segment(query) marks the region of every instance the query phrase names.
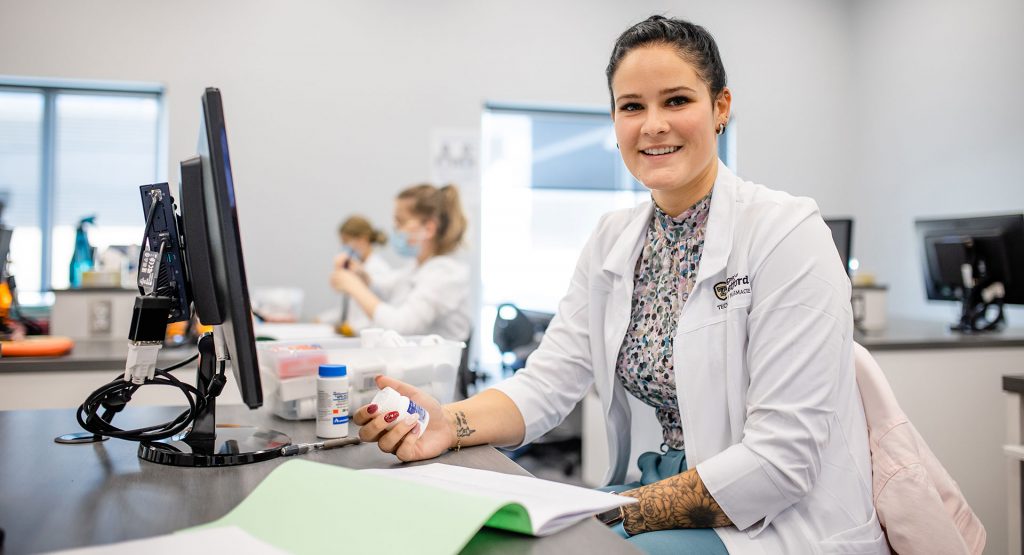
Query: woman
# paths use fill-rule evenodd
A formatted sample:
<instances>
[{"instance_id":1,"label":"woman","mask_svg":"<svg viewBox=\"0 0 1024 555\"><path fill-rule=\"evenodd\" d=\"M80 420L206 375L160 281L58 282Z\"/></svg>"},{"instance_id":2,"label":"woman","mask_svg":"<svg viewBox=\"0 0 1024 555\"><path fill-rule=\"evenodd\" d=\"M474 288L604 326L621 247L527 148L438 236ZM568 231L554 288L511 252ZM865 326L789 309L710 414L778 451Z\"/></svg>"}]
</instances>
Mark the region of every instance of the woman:
<instances>
[{"instance_id":1,"label":"woman","mask_svg":"<svg viewBox=\"0 0 1024 555\"><path fill-rule=\"evenodd\" d=\"M343 251L346 256L360 263L362 268L373 283L381 282L388 283L393 270L390 264L380 256L374 256L374 251L378 245L386 245L388 241L387 234L373 227L367 219L361 216L355 215L346 219L339 227L338 232Z\"/></svg>"},{"instance_id":2,"label":"woman","mask_svg":"<svg viewBox=\"0 0 1024 555\"><path fill-rule=\"evenodd\" d=\"M469 338L471 324L469 310L469 265L452 255L462 243L467 225L456 186L448 185L440 188L424 184L411 187L401 192L395 202L395 229L391 242L397 254L415 260L414 268L397 276L392 283L381 284L382 299L360 274L360 264L346 255L339 255L331 281L335 289L350 296L368 316L373 327L392 329L404 335L419 335L436 334L450 340L463 341Z\"/></svg>"},{"instance_id":3,"label":"woman","mask_svg":"<svg viewBox=\"0 0 1024 555\"><path fill-rule=\"evenodd\" d=\"M655 16L628 29L616 42L607 70L614 126L620 152L629 171L651 191L652 203L606 215L584 248L568 290L539 348L516 376L472 398L443 407L415 389L382 377L378 385L396 386L433 413L424 435L409 434L416 424L403 423L389 430L374 406L360 407L353 420L362 427L359 436L406 461L434 457L451 448L487 443L514 447L533 440L562 420L593 384L602 402L610 454L609 483L622 484L629 460L630 394L653 406L664 438L663 452L640 455L641 481L615 488L640 501L623 508L621 533L648 552L751 553L888 553L887 545L873 510L866 426L853 372L850 285L815 203L741 180L717 160L717 138L729 121L731 98L718 50L709 32L691 23Z\"/></svg>"},{"instance_id":4,"label":"woman","mask_svg":"<svg viewBox=\"0 0 1024 555\"><path fill-rule=\"evenodd\" d=\"M371 288L377 292L388 290L401 273L398 269L393 268L383 257L374 253L377 246L387 244L387 234L373 227L367 219L361 216L355 215L346 219L339 227L338 231L343 253L340 262L348 261L347 268L358 273ZM370 327L370 319L348 295L342 295L341 310L335 309L326 311L319 316L318 321L338 324L338 332L347 336L353 336L363 329Z\"/></svg>"}]
</instances>

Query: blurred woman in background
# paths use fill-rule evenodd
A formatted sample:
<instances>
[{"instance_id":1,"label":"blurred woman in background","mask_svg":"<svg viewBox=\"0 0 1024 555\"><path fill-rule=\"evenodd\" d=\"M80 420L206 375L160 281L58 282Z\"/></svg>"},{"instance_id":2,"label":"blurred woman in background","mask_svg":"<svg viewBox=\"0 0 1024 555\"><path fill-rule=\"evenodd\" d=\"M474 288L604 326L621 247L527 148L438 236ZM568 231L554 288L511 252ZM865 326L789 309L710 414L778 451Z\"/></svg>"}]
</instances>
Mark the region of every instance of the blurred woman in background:
<instances>
[{"instance_id":1,"label":"blurred woman in background","mask_svg":"<svg viewBox=\"0 0 1024 555\"><path fill-rule=\"evenodd\" d=\"M361 275L371 288L379 292L390 288L401 269L393 267L383 256L376 252L377 248L387 244L388 238L386 233L374 227L368 219L359 215L352 215L339 226L338 231L344 259L348 261L348 267ZM347 295L343 295L341 310L334 309L324 312L318 319L322 322L335 323L339 333L349 336L355 335L358 331L370 326L370 319L362 309Z\"/></svg>"},{"instance_id":2,"label":"blurred woman in background","mask_svg":"<svg viewBox=\"0 0 1024 555\"><path fill-rule=\"evenodd\" d=\"M453 255L462 244L467 225L458 190L453 184L438 188L427 183L404 189L395 200L395 230L390 243L397 255L415 260L415 266L407 272L400 272L391 283L377 284L369 272L364 275L361 271L365 266L346 253L338 256L331 282L335 289L350 296L369 318L371 326L394 330L404 335L419 335L436 334L450 340L464 341L469 337L471 325L469 306L470 272L468 264Z\"/></svg>"}]
</instances>

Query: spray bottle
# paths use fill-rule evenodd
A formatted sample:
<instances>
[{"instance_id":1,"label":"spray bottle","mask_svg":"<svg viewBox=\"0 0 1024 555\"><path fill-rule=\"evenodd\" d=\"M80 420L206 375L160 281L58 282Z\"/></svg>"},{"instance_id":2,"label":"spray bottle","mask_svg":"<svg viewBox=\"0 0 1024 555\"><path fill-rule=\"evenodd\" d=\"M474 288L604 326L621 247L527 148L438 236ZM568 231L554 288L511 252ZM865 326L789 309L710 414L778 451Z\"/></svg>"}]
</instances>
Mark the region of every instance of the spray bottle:
<instances>
[{"instance_id":1,"label":"spray bottle","mask_svg":"<svg viewBox=\"0 0 1024 555\"><path fill-rule=\"evenodd\" d=\"M79 223L76 232L75 244L72 258L70 263L69 276L69 288L77 288L81 287L82 277L83 272L94 269L93 250L88 238L86 224L94 225L95 221L95 215L82 218Z\"/></svg>"}]
</instances>

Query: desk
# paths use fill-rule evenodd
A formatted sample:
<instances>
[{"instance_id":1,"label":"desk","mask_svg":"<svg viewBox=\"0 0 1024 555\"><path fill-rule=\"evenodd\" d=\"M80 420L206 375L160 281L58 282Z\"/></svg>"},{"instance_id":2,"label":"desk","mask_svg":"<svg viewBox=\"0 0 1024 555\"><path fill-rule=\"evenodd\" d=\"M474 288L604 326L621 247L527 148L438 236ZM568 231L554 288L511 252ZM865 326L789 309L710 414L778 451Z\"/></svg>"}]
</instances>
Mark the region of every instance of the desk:
<instances>
[{"instance_id":1,"label":"desk","mask_svg":"<svg viewBox=\"0 0 1024 555\"><path fill-rule=\"evenodd\" d=\"M54 436L78 430L71 410L34 410L30 411L0 411L0 526L7 532L2 555L12 555L109 543L163 534L218 519L232 509L284 459L229 468L180 468L163 466L141 461L136 456L137 443L111 439L98 444L55 445ZM637 553L633 547L592 518L554 535L537 539L485 528L467 547L463 553L485 552L555 554L580 552ZM218 406L219 421L252 424L285 432L296 442L315 441L314 423L282 421L263 409L254 412L238 406ZM399 465L394 457L380 452L376 445L368 444L303 455L306 459L353 468L385 468ZM492 447L474 447L452 452L431 461L525 475L525 471ZM172 407L129 408L115 418L114 423L124 428L166 421L183 409Z\"/></svg>"}]
</instances>

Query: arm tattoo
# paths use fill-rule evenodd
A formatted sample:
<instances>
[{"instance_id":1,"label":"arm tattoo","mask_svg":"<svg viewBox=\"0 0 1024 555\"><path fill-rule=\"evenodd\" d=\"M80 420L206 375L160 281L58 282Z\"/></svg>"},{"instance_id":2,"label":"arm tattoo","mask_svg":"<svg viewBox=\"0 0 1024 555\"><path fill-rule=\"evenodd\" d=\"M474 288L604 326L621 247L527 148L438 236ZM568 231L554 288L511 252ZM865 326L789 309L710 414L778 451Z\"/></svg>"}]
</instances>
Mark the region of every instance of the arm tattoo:
<instances>
[{"instance_id":1,"label":"arm tattoo","mask_svg":"<svg viewBox=\"0 0 1024 555\"><path fill-rule=\"evenodd\" d=\"M467 418L463 411L456 411L455 414L456 435L459 439L468 437L477 430L469 427Z\"/></svg>"},{"instance_id":2,"label":"arm tattoo","mask_svg":"<svg viewBox=\"0 0 1024 555\"><path fill-rule=\"evenodd\" d=\"M631 535L650 531L681 528L711 528L732 525L731 521L708 491L695 468L663 480L621 493L638 499L639 503L623 506L625 530Z\"/></svg>"}]
</instances>

